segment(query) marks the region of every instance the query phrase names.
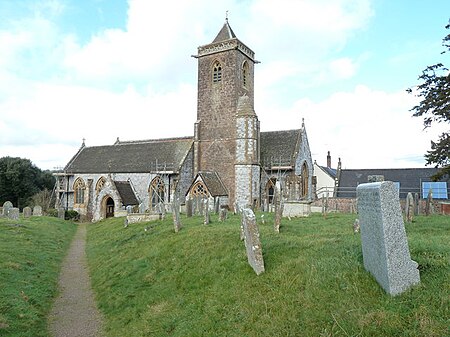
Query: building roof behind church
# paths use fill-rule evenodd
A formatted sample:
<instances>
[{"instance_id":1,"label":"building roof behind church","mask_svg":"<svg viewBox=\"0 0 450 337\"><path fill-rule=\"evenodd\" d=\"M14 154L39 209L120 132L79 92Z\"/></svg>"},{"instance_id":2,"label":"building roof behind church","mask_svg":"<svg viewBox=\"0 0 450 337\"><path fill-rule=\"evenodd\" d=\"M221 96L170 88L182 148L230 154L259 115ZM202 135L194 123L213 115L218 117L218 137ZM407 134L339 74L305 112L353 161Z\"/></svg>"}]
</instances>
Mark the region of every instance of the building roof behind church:
<instances>
[{"instance_id":1,"label":"building roof behind church","mask_svg":"<svg viewBox=\"0 0 450 337\"><path fill-rule=\"evenodd\" d=\"M336 179L337 171L337 170L326 166L318 166L331 177L334 179L335 177Z\"/></svg>"},{"instance_id":2,"label":"building roof behind church","mask_svg":"<svg viewBox=\"0 0 450 337\"><path fill-rule=\"evenodd\" d=\"M228 20L226 20L226 21L222 28L212 43L220 42L235 38L237 37L231 28L228 22Z\"/></svg>"},{"instance_id":3,"label":"building roof behind church","mask_svg":"<svg viewBox=\"0 0 450 337\"><path fill-rule=\"evenodd\" d=\"M190 136L183 138L178 138L123 142L117 141L114 145L87 147L82 147L67 165L64 170L69 173L136 173L156 171L178 171L192 146L193 140Z\"/></svg>"},{"instance_id":4,"label":"building roof behind church","mask_svg":"<svg viewBox=\"0 0 450 337\"><path fill-rule=\"evenodd\" d=\"M293 160L299 148L300 135L301 131L299 128L295 130L289 130L265 132L260 132L260 153L261 163L264 167L283 166L293 166L294 164Z\"/></svg>"},{"instance_id":5,"label":"building roof behind church","mask_svg":"<svg viewBox=\"0 0 450 337\"><path fill-rule=\"evenodd\" d=\"M114 183L117 189L122 201L123 206L134 205L139 205L139 201L138 201L129 181L114 181Z\"/></svg>"},{"instance_id":6,"label":"building roof behind church","mask_svg":"<svg viewBox=\"0 0 450 337\"><path fill-rule=\"evenodd\" d=\"M383 175L385 181L392 181L400 184L400 198L406 198L407 192L416 193L420 193L422 182L431 182L431 176L436 173L438 169L434 168L398 168L396 169L342 169L340 175L339 185L337 193L337 197L356 197L356 188L358 184L367 183L369 175ZM450 178L446 180L450 183ZM441 181L446 181L445 179Z\"/></svg>"}]
</instances>

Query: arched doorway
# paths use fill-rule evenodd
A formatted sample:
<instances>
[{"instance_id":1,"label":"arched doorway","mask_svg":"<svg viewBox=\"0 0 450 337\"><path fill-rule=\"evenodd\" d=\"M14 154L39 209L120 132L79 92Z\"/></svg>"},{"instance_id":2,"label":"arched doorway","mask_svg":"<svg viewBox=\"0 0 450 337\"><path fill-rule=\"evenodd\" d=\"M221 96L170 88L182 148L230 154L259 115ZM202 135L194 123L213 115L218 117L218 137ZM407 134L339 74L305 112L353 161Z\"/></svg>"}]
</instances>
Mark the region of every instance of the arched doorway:
<instances>
[{"instance_id":1,"label":"arched doorway","mask_svg":"<svg viewBox=\"0 0 450 337\"><path fill-rule=\"evenodd\" d=\"M273 203L273 199L275 194L275 188L277 179L275 178L270 178L266 185L266 206L269 210L269 206Z\"/></svg>"},{"instance_id":2,"label":"arched doorway","mask_svg":"<svg viewBox=\"0 0 450 337\"><path fill-rule=\"evenodd\" d=\"M105 217L107 218L111 217L114 217L114 200L110 197L109 196L106 200L106 213Z\"/></svg>"}]
</instances>

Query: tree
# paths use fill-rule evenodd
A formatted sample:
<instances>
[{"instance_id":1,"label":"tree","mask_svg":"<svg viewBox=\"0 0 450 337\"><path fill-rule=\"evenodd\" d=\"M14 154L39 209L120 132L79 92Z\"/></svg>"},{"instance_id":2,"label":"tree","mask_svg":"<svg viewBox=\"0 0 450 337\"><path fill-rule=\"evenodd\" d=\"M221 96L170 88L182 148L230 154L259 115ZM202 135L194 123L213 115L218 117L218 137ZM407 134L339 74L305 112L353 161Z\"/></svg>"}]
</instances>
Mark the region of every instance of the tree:
<instances>
[{"instance_id":1,"label":"tree","mask_svg":"<svg viewBox=\"0 0 450 337\"><path fill-rule=\"evenodd\" d=\"M441 63L427 67L418 78L422 83L418 85L415 92L417 97L421 99L418 105L414 106L411 110L414 117L424 117L424 127L427 128L431 126L433 122L440 123L450 123L450 74L448 69ZM426 165L434 165L440 169L432 178L435 180L439 180L445 176L450 174L450 130L442 133L437 141L431 141L431 149L425 155L426 161ZM442 44L445 49L442 54L450 51L450 33L443 40ZM408 89L409 94L413 92L413 89ZM450 30L450 23L445 28Z\"/></svg>"},{"instance_id":2,"label":"tree","mask_svg":"<svg viewBox=\"0 0 450 337\"><path fill-rule=\"evenodd\" d=\"M2 204L9 199L16 207L22 208L28 204L32 196L45 189L53 189L55 180L49 171L41 171L39 168L32 164L30 160L26 159L9 157L0 158L0 203Z\"/></svg>"}]
</instances>

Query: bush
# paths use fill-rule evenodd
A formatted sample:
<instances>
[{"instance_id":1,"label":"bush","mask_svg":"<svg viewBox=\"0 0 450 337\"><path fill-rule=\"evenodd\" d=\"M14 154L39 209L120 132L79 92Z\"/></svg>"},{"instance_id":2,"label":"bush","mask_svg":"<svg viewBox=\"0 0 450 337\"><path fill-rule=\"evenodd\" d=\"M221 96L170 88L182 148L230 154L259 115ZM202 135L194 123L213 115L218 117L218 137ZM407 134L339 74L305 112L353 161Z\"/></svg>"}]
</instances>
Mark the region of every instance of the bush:
<instances>
[{"instance_id":1,"label":"bush","mask_svg":"<svg viewBox=\"0 0 450 337\"><path fill-rule=\"evenodd\" d=\"M77 211L73 210L66 210L65 213L65 220L69 220L78 221L79 219L79 213Z\"/></svg>"},{"instance_id":2,"label":"bush","mask_svg":"<svg viewBox=\"0 0 450 337\"><path fill-rule=\"evenodd\" d=\"M58 217L58 213L57 209L51 208L52 209L48 209L46 213L48 216L53 217Z\"/></svg>"}]
</instances>

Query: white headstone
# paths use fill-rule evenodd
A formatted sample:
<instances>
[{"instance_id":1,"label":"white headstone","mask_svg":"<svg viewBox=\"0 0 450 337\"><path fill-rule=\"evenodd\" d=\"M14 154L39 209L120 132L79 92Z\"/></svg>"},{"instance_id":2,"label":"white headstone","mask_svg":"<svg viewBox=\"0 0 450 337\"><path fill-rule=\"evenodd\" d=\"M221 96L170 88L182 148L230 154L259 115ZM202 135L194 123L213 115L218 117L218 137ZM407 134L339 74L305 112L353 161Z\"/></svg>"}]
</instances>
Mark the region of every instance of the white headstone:
<instances>
[{"instance_id":1,"label":"white headstone","mask_svg":"<svg viewBox=\"0 0 450 337\"><path fill-rule=\"evenodd\" d=\"M417 263L411 259L399 201L398 191L392 181L362 184L357 187L358 206L364 267L372 274L383 289L392 296L402 293L412 286L420 282L420 278Z\"/></svg>"},{"instance_id":2,"label":"white headstone","mask_svg":"<svg viewBox=\"0 0 450 337\"><path fill-rule=\"evenodd\" d=\"M243 235L248 258L248 262L253 269L258 276L265 271L261 244L259 236L259 230L256 222L256 218L252 210L248 208L244 208L241 211L242 222L241 220Z\"/></svg>"},{"instance_id":3,"label":"white headstone","mask_svg":"<svg viewBox=\"0 0 450 337\"><path fill-rule=\"evenodd\" d=\"M42 216L42 207L38 205L37 205L33 207L33 216Z\"/></svg>"}]
</instances>

